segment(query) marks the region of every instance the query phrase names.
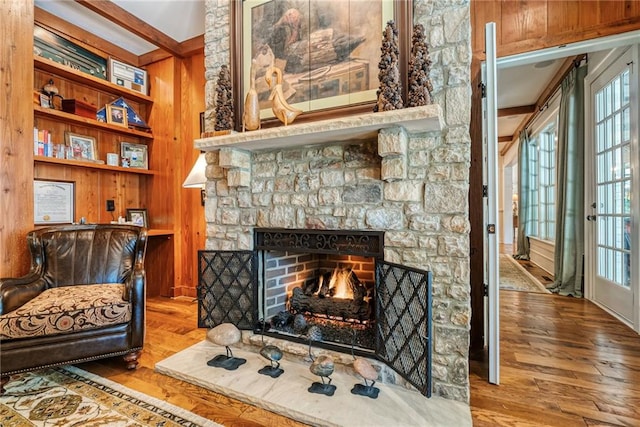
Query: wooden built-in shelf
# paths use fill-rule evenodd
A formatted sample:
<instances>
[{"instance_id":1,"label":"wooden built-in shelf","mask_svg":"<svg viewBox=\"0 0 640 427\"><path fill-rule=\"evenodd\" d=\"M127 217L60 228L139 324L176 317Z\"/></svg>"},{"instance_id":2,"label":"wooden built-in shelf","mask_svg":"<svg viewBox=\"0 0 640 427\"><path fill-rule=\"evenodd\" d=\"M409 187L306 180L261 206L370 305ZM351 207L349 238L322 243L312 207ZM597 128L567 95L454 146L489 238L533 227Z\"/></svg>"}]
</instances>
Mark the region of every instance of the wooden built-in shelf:
<instances>
[{"instance_id":1,"label":"wooden built-in shelf","mask_svg":"<svg viewBox=\"0 0 640 427\"><path fill-rule=\"evenodd\" d=\"M155 236L170 236L174 235L174 230L164 229L148 229L147 235L152 237Z\"/></svg>"},{"instance_id":2,"label":"wooden built-in shelf","mask_svg":"<svg viewBox=\"0 0 640 427\"><path fill-rule=\"evenodd\" d=\"M233 133L227 135L196 139L194 143L194 148L206 151L216 150L222 148L238 148L248 150L262 150L278 148L288 148L328 143L337 143L347 141L375 138L379 131L386 128L401 127L405 128L407 132L412 134L443 130L443 114L440 106L435 104L425 106L408 108L375 113L368 113L323 120L307 123L276 127L252 131Z\"/></svg>"},{"instance_id":3,"label":"wooden built-in shelf","mask_svg":"<svg viewBox=\"0 0 640 427\"><path fill-rule=\"evenodd\" d=\"M85 168L117 172L121 172L146 175L154 175L157 173L153 170L134 168L128 168L97 163L86 161L67 159L60 159L52 157L40 156L34 156L34 162L56 164L66 166L80 167Z\"/></svg>"},{"instance_id":4,"label":"wooden built-in shelf","mask_svg":"<svg viewBox=\"0 0 640 427\"><path fill-rule=\"evenodd\" d=\"M42 107L34 104L34 112L35 116L54 119L55 120L77 125L81 125L97 129L129 136L133 136L151 141L154 137L151 133L139 131L122 126L120 126L103 122L58 110Z\"/></svg>"},{"instance_id":5,"label":"wooden built-in shelf","mask_svg":"<svg viewBox=\"0 0 640 427\"><path fill-rule=\"evenodd\" d=\"M74 69L46 58L34 55L34 65L35 69L54 74L63 78L83 84L99 90L104 91L117 96L121 96L129 100L149 104L153 103L152 98L146 95L112 83L108 81Z\"/></svg>"}]
</instances>

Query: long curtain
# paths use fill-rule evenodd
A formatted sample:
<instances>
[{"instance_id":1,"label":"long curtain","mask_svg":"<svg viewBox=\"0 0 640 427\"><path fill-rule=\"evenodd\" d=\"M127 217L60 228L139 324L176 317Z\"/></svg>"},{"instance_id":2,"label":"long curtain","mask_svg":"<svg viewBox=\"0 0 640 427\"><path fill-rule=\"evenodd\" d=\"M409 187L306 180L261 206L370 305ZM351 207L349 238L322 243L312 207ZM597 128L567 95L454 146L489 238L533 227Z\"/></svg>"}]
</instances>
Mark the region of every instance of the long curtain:
<instances>
[{"instance_id":1,"label":"long curtain","mask_svg":"<svg viewBox=\"0 0 640 427\"><path fill-rule=\"evenodd\" d=\"M554 284L548 289L557 294L582 297L584 246L584 79L587 73L587 66L582 66L573 69L563 80L559 112L556 177L556 216Z\"/></svg>"},{"instance_id":2,"label":"long curtain","mask_svg":"<svg viewBox=\"0 0 640 427\"><path fill-rule=\"evenodd\" d=\"M518 170L519 174L518 183L518 219L517 248L516 252L512 257L523 260L529 260L529 242L527 236L530 226L530 222L532 217L530 209L531 209L530 181L531 177L530 170L531 151L529 136L526 129L520 132L518 150Z\"/></svg>"}]
</instances>

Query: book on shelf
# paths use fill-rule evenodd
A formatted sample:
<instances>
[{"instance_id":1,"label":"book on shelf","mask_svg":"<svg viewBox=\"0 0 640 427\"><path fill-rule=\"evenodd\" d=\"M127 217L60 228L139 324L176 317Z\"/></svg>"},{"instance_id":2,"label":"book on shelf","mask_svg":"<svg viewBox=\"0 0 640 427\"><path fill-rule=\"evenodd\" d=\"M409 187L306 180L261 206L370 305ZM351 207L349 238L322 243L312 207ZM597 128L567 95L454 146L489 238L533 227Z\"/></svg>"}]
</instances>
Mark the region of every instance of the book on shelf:
<instances>
[{"instance_id":1,"label":"book on shelf","mask_svg":"<svg viewBox=\"0 0 640 427\"><path fill-rule=\"evenodd\" d=\"M61 159L66 159L66 148L65 144L57 144L52 141L52 135L50 131L46 129L39 129L34 126L34 155L48 157L53 157Z\"/></svg>"}]
</instances>

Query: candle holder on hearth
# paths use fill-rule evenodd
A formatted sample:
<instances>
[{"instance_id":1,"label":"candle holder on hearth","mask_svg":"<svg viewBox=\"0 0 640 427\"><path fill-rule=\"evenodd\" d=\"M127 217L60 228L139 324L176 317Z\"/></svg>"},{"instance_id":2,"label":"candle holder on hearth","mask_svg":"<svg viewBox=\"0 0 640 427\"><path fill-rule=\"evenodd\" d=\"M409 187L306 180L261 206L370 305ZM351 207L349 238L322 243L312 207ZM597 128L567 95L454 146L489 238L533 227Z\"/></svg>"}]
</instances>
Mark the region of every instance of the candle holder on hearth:
<instances>
[{"instance_id":1,"label":"candle holder on hearth","mask_svg":"<svg viewBox=\"0 0 640 427\"><path fill-rule=\"evenodd\" d=\"M320 377L322 382L313 382L311 386L307 390L311 393L322 394L328 396L333 396L337 387L331 384L332 380L330 376L334 371L334 359L329 355L321 355L317 357L314 357L311 351L311 347L314 335L312 333L308 333L309 339L309 357L312 362L309 369L311 373ZM328 380L326 383L324 379Z\"/></svg>"},{"instance_id":2,"label":"candle holder on hearth","mask_svg":"<svg viewBox=\"0 0 640 427\"><path fill-rule=\"evenodd\" d=\"M354 370L363 378L365 384L355 384L351 391L352 394L359 395L375 399L377 398L380 390L376 387L374 385L378 377L378 373L371 363L367 360L363 358L356 358L354 353L355 339L355 330L351 348L351 353L354 360L353 365ZM368 384L370 380L372 384Z\"/></svg>"},{"instance_id":3,"label":"candle holder on hearth","mask_svg":"<svg viewBox=\"0 0 640 427\"><path fill-rule=\"evenodd\" d=\"M223 368L227 370L235 370L240 366L246 363L246 359L234 357L230 346L237 343L241 338L241 332L236 326L230 323L223 323L211 329L207 332L207 339L215 344L224 346L226 350L226 354L221 354L217 355L212 359L207 362L207 365L212 367Z\"/></svg>"},{"instance_id":4,"label":"candle holder on hearth","mask_svg":"<svg viewBox=\"0 0 640 427\"><path fill-rule=\"evenodd\" d=\"M283 355L282 350L278 347L274 345L265 345L264 340L264 335L266 326L266 322L262 320L262 327L263 329L261 338L263 345L259 352L261 356L270 361L270 365L266 366L257 371L258 373L269 376L273 378L278 378L285 371L280 368L280 363L278 362L282 359Z\"/></svg>"}]
</instances>

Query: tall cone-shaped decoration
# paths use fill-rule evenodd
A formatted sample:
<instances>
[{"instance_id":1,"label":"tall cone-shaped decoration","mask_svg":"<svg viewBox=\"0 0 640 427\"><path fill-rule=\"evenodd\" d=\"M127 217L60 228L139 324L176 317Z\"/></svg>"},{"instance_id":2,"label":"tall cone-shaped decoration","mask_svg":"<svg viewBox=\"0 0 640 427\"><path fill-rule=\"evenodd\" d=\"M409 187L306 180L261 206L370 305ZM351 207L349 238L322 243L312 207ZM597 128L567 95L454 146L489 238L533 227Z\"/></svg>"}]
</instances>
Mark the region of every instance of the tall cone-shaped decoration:
<instances>
[{"instance_id":1,"label":"tall cone-shaped decoration","mask_svg":"<svg viewBox=\"0 0 640 427\"><path fill-rule=\"evenodd\" d=\"M227 65L222 65L218 78L216 88L216 109L214 131L230 131L234 125L233 115L234 116L232 87L230 71Z\"/></svg>"},{"instance_id":2,"label":"tall cone-shaped decoration","mask_svg":"<svg viewBox=\"0 0 640 427\"><path fill-rule=\"evenodd\" d=\"M412 41L412 48L409 62L408 77L408 97L406 107L413 107L427 105L432 103L432 95L433 87L429 76L432 61L430 59L427 45L425 41L424 27L420 23L414 26Z\"/></svg>"},{"instance_id":3,"label":"tall cone-shaped decoration","mask_svg":"<svg viewBox=\"0 0 640 427\"><path fill-rule=\"evenodd\" d=\"M398 32L394 21L389 21L383 33L381 51L381 59L379 65L379 70L378 77L380 84L377 94L377 100L373 110L375 112L386 111L398 109L402 109L404 105L402 97L402 89L399 68L399 59Z\"/></svg>"}]
</instances>

